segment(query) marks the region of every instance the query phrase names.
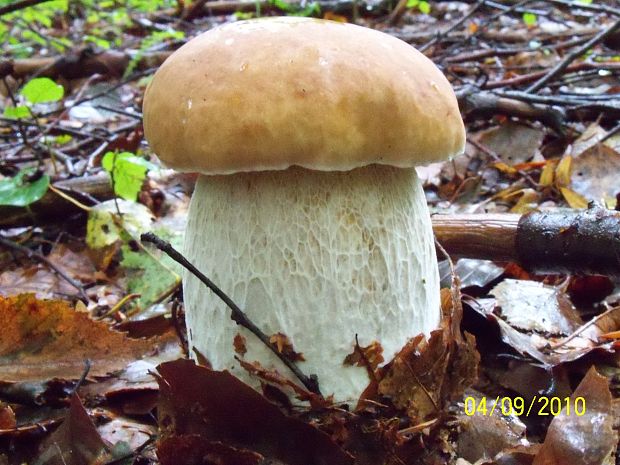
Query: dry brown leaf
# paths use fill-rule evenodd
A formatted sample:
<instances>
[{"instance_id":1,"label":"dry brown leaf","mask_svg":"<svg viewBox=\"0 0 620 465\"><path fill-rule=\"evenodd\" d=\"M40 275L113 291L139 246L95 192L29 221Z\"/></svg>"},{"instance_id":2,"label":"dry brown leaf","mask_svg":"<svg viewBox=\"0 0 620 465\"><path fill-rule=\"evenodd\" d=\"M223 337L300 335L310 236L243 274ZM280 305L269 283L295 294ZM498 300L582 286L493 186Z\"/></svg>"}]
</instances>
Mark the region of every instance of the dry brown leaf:
<instances>
[{"instance_id":1,"label":"dry brown leaf","mask_svg":"<svg viewBox=\"0 0 620 465\"><path fill-rule=\"evenodd\" d=\"M478 414L468 415L464 413L458 415L459 429L460 433L457 441L458 455L473 463L480 459L494 456L503 450L524 444L526 428L516 414L505 416L501 414L501 408L496 408L495 414L491 415ZM494 399L469 390L466 397L475 399L475 405L479 405L483 399L487 400L487 408L491 409Z\"/></svg>"},{"instance_id":2,"label":"dry brown leaf","mask_svg":"<svg viewBox=\"0 0 620 465\"><path fill-rule=\"evenodd\" d=\"M453 333L453 325L460 332L460 319L452 308L453 300L449 289L442 289L442 312L450 317L444 316L442 327L432 332L428 341L421 335L411 339L386 367L384 377L379 381L378 392L391 399L393 404L398 408L406 410L407 414L414 424L426 420L442 411L446 403L462 395L465 388L472 384L477 376L477 369L480 358L475 348L475 338L467 332L464 337ZM450 321L456 318L459 321Z\"/></svg>"},{"instance_id":3,"label":"dry brown leaf","mask_svg":"<svg viewBox=\"0 0 620 465\"><path fill-rule=\"evenodd\" d=\"M564 187L560 187L560 191L562 195L570 207L576 209L583 209L587 208L588 204L588 200L579 194L572 190L568 188Z\"/></svg>"},{"instance_id":4,"label":"dry brown leaf","mask_svg":"<svg viewBox=\"0 0 620 465\"><path fill-rule=\"evenodd\" d=\"M564 156L559 162L556 167L555 172L555 185L559 188L566 187L570 186L571 179L572 165L573 160L571 156Z\"/></svg>"},{"instance_id":5,"label":"dry brown leaf","mask_svg":"<svg viewBox=\"0 0 620 465\"><path fill-rule=\"evenodd\" d=\"M361 347L356 344L355 349L352 353L346 356L344 361L344 365L353 365L362 367L366 367L368 363L373 371L384 361L383 353L383 349L381 345L378 341L374 341L366 347Z\"/></svg>"},{"instance_id":6,"label":"dry brown leaf","mask_svg":"<svg viewBox=\"0 0 620 465\"><path fill-rule=\"evenodd\" d=\"M299 353L294 350L292 343L288 337L282 333L276 333L270 337L270 343L275 344L279 352L287 357L290 361L304 361L305 359L302 353Z\"/></svg>"},{"instance_id":7,"label":"dry brown leaf","mask_svg":"<svg viewBox=\"0 0 620 465\"><path fill-rule=\"evenodd\" d=\"M244 356L246 352L247 354L246 338L242 335L239 333L237 333L234 338L233 343L235 353L241 356Z\"/></svg>"},{"instance_id":8,"label":"dry brown leaf","mask_svg":"<svg viewBox=\"0 0 620 465\"><path fill-rule=\"evenodd\" d=\"M578 328L582 323L578 313L571 303L564 289L545 285L539 282L531 281L506 279L493 288L490 293L496 297L498 306L501 307L501 313L508 323L517 328L525 330L568 335Z\"/></svg>"},{"instance_id":9,"label":"dry brown leaf","mask_svg":"<svg viewBox=\"0 0 620 465\"><path fill-rule=\"evenodd\" d=\"M52 251L47 257L48 260L72 278L83 282L92 281L96 272L95 267L88 255L88 250L83 253L76 253L63 244L59 244L54 247Z\"/></svg>"},{"instance_id":10,"label":"dry brown leaf","mask_svg":"<svg viewBox=\"0 0 620 465\"><path fill-rule=\"evenodd\" d=\"M571 186L572 190L586 199L604 203L610 208L616 207L616 196L620 191L620 187L618 184L618 179L620 171L620 153L605 144L597 144L584 152L578 157L574 159L571 181Z\"/></svg>"},{"instance_id":11,"label":"dry brown leaf","mask_svg":"<svg viewBox=\"0 0 620 465\"><path fill-rule=\"evenodd\" d=\"M155 344L154 340L140 340L128 338L125 334L112 330L106 323L93 321L80 303L76 309L69 306L67 302L51 300L39 300L30 294L8 297L0 297L0 326L3 330L0 340L0 380L7 382L32 381L53 378L75 379L80 377L84 371L86 360L91 360L90 376L101 376L123 368L130 362L140 358L145 354L153 350Z\"/></svg>"},{"instance_id":12,"label":"dry brown leaf","mask_svg":"<svg viewBox=\"0 0 620 465\"><path fill-rule=\"evenodd\" d=\"M353 463L353 458L345 452L326 434L314 427L294 418L285 416L277 407L253 389L225 371L215 371L199 366L188 360L178 360L159 365L160 398L158 412L162 443L176 436L199 435L201 444L218 442L228 448L259 454L269 461L282 462L291 465L306 465L310 463L320 463L326 465L348 465ZM172 461L164 461L163 465L186 463L185 458L177 454ZM190 446L187 450L189 463L194 455Z\"/></svg>"},{"instance_id":13,"label":"dry brown leaf","mask_svg":"<svg viewBox=\"0 0 620 465\"><path fill-rule=\"evenodd\" d=\"M481 134L478 138L479 142L497 154L505 165L512 166L516 164L525 162L531 159L536 155L544 137L544 131L540 129L527 126L509 121L503 125L489 129Z\"/></svg>"},{"instance_id":14,"label":"dry brown leaf","mask_svg":"<svg viewBox=\"0 0 620 465\"><path fill-rule=\"evenodd\" d=\"M583 415L577 415L573 408L568 415L564 407L561 414L553 419L544 442L534 461L534 465L587 465L602 464L609 459L618 441L617 432L613 430L612 399L606 378L598 374L593 366L586 375L570 398L574 407L576 398L585 398L585 407Z\"/></svg>"},{"instance_id":15,"label":"dry brown leaf","mask_svg":"<svg viewBox=\"0 0 620 465\"><path fill-rule=\"evenodd\" d=\"M0 402L0 430L6 430L16 428L17 425L16 422L15 414L13 410L10 405Z\"/></svg>"},{"instance_id":16,"label":"dry brown leaf","mask_svg":"<svg viewBox=\"0 0 620 465\"><path fill-rule=\"evenodd\" d=\"M76 393L75 393L71 399L70 408L61 426L41 444L37 458L37 465L71 465L100 464L104 463L111 458L108 445L102 439Z\"/></svg>"}]
</instances>

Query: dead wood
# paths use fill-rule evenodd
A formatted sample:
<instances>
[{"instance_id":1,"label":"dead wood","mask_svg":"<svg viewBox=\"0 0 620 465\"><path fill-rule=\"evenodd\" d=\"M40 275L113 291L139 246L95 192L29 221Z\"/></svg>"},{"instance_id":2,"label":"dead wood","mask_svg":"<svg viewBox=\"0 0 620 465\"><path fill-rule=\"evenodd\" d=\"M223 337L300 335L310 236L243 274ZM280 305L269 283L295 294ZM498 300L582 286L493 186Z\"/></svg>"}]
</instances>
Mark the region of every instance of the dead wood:
<instances>
[{"instance_id":1,"label":"dead wood","mask_svg":"<svg viewBox=\"0 0 620 465\"><path fill-rule=\"evenodd\" d=\"M582 273L620 276L620 212L594 207L584 210L565 209L542 212L535 211L522 216L511 214L433 215L433 229L438 240L451 256L516 262L529 271L541 273Z\"/></svg>"},{"instance_id":2,"label":"dead wood","mask_svg":"<svg viewBox=\"0 0 620 465\"><path fill-rule=\"evenodd\" d=\"M17 11L45 2L49 1L51 0L20 0L0 7L0 16Z\"/></svg>"},{"instance_id":3,"label":"dead wood","mask_svg":"<svg viewBox=\"0 0 620 465\"><path fill-rule=\"evenodd\" d=\"M59 57L21 59L0 61L0 78L9 75L15 78L22 78L32 76L43 76L53 78L63 77L67 79L74 79L87 77L97 74L113 77L121 77L131 61L131 56L127 53L115 51L105 51L97 54L90 49L86 48L68 55ZM168 51L148 53L141 57L137 63L136 70L141 70L158 67L172 53Z\"/></svg>"},{"instance_id":4,"label":"dead wood","mask_svg":"<svg viewBox=\"0 0 620 465\"><path fill-rule=\"evenodd\" d=\"M60 221L66 221L67 216L79 212L79 208L50 190L38 201L31 205L27 209L22 207L0 206L0 228L7 228L23 226L47 220ZM106 200L112 198L113 193L109 177L105 172L97 175L75 178L55 183L54 187L66 193L77 200L88 204L92 203L89 199Z\"/></svg>"}]
</instances>

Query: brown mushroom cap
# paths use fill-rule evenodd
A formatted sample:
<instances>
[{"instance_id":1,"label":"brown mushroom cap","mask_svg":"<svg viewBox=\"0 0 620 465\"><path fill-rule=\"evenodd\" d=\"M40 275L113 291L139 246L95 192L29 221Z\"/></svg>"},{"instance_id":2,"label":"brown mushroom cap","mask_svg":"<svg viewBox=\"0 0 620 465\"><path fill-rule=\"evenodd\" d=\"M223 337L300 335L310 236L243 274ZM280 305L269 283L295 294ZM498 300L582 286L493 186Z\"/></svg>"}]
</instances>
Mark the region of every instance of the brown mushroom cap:
<instances>
[{"instance_id":1,"label":"brown mushroom cap","mask_svg":"<svg viewBox=\"0 0 620 465\"><path fill-rule=\"evenodd\" d=\"M450 158L463 151L465 134L456 99L450 84L430 60L403 41L372 29L329 21L294 17L276 17L232 23L208 31L190 41L169 57L156 73L144 97L144 125L146 137L155 153L169 166L182 171L198 171L205 174L222 174L243 171L281 170L294 165L317 170L347 170L376 163L404 167Z\"/></svg>"}]
</instances>

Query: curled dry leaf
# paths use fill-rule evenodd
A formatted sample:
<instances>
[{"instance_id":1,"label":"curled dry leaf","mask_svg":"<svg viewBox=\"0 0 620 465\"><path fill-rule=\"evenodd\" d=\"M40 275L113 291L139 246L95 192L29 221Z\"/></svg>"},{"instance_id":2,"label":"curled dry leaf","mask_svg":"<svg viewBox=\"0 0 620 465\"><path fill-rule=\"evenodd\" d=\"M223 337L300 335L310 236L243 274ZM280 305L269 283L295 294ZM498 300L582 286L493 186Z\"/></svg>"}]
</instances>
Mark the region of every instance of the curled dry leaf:
<instances>
[{"instance_id":1,"label":"curled dry leaf","mask_svg":"<svg viewBox=\"0 0 620 465\"><path fill-rule=\"evenodd\" d=\"M383 353L383 349L381 345L378 341L374 341L367 346L363 347L360 346L356 343L355 347L353 352L345 357L344 365L352 365L369 368L374 371L384 360Z\"/></svg>"},{"instance_id":2,"label":"curled dry leaf","mask_svg":"<svg viewBox=\"0 0 620 465\"><path fill-rule=\"evenodd\" d=\"M16 422L15 414L13 410L10 405L0 402L0 430L6 430L16 428L17 425Z\"/></svg>"},{"instance_id":3,"label":"curled dry leaf","mask_svg":"<svg viewBox=\"0 0 620 465\"><path fill-rule=\"evenodd\" d=\"M166 445L169 440L180 437L191 444L195 444L194 436L198 436L202 444L221 443L227 451L233 448L243 451L243 457L252 459L251 453L258 454L271 462L295 465L306 465L310 463L319 463L327 465L353 465L353 458L345 452L324 433L312 426L296 419L286 416L273 404L253 389L225 371L215 371L199 366L188 360L179 360L158 366L160 391L160 396L158 409L160 430L162 435L161 445ZM160 452L161 465L175 465L181 463L195 463L192 447L178 449L172 457L167 454L167 445ZM186 449L188 461L178 453ZM255 463L251 461L238 463Z\"/></svg>"},{"instance_id":4,"label":"curled dry leaf","mask_svg":"<svg viewBox=\"0 0 620 465\"><path fill-rule=\"evenodd\" d=\"M475 338L467 332L463 338L460 332L461 310L454 307L454 296L450 290L442 288L442 311L444 315L441 328L432 332L428 342L422 334L412 338L387 366L378 387L378 393L390 398L396 407L406 410L409 417L414 423L426 420L442 411L447 402L461 396L467 386L471 385L477 376L477 369L480 357L475 348Z\"/></svg>"},{"instance_id":5,"label":"curled dry leaf","mask_svg":"<svg viewBox=\"0 0 620 465\"><path fill-rule=\"evenodd\" d=\"M284 388L293 392L295 396L300 400L309 402L311 407L316 409L325 408L332 404L331 397L326 399L302 387L275 370L269 370L261 366L259 362L255 361L251 363L241 360L239 360L240 365L251 374L264 381L272 384L280 388Z\"/></svg>"},{"instance_id":6,"label":"curled dry leaf","mask_svg":"<svg viewBox=\"0 0 620 465\"><path fill-rule=\"evenodd\" d=\"M128 338L125 334L112 330L105 322L92 321L80 302L74 310L67 302L54 300L39 300L30 294L8 297L0 297L0 326L3 330L0 340L0 380L7 382L32 381L52 378L75 379L80 378L85 368L85 360L91 360L90 376L101 376L123 368L129 363L152 351L155 345L154 340L138 340Z\"/></svg>"},{"instance_id":7,"label":"curled dry leaf","mask_svg":"<svg viewBox=\"0 0 620 465\"><path fill-rule=\"evenodd\" d=\"M237 333L234 338L233 343L235 353L241 356L245 355L247 352L246 342L246 338L242 335L239 333Z\"/></svg>"},{"instance_id":8,"label":"curled dry leaf","mask_svg":"<svg viewBox=\"0 0 620 465\"><path fill-rule=\"evenodd\" d=\"M271 344L275 344L279 352L285 355L289 360L296 361L303 361L305 360L302 353L299 353L294 350L293 345L288 336L278 332L270 337Z\"/></svg>"}]
</instances>

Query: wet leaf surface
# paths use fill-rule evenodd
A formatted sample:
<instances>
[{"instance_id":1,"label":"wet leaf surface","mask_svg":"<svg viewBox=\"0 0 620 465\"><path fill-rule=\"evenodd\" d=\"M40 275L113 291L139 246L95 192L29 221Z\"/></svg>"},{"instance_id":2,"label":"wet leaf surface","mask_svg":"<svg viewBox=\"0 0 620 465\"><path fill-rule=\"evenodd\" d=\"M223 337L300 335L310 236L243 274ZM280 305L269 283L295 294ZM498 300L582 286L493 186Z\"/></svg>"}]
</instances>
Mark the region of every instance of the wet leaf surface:
<instances>
[{"instance_id":1,"label":"wet leaf surface","mask_svg":"<svg viewBox=\"0 0 620 465\"><path fill-rule=\"evenodd\" d=\"M67 302L37 300L33 295L20 295L6 298L0 296L0 326L4 329L0 341L0 380L7 382L28 381L47 379L55 377L79 379L85 371L87 359L91 363L90 376L102 376L125 367L128 363L153 351L157 342L153 340L132 340L122 333L113 330L105 323L92 320L83 307L74 309Z\"/></svg>"},{"instance_id":2,"label":"wet leaf surface","mask_svg":"<svg viewBox=\"0 0 620 465\"><path fill-rule=\"evenodd\" d=\"M337 445L324 433L306 423L286 416L274 405L254 390L226 372L213 371L186 360L163 363L158 367L160 391L159 412L159 422L165 444L170 438L187 435L191 437L197 435L207 444L220 442L230 447L252 451L270 459L274 459L290 465L311 463L336 464L353 464L352 458ZM180 463L182 458L177 455L175 460L164 464Z\"/></svg>"}]
</instances>

